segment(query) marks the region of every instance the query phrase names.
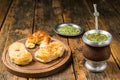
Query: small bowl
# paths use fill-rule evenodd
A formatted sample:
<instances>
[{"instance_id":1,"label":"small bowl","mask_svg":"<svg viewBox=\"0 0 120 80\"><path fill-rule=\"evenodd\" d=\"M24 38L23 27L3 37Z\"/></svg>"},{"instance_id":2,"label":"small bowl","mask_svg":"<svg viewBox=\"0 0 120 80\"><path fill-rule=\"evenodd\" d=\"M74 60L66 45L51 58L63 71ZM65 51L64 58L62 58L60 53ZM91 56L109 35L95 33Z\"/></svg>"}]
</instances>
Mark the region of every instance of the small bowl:
<instances>
[{"instance_id":1,"label":"small bowl","mask_svg":"<svg viewBox=\"0 0 120 80\"><path fill-rule=\"evenodd\" d=\"M87 45L95 47L102 47L106 46L110 44L112 40L112 35L108 32L104 30L90 30L84 33L82 39L83 39L83 43L84 41ZM87 38L88 34L96 33L97 32L105 35L109 38L107 40L102 42L98 42L92 41Z\"/></svg>"},{"instance_id":2,"label":"small bowl","mask_svg":"<svg viewBox=\"0 0 120 80\"><path fill-rule=\"evenodd\" d=\"M83 33L83 28L76 24L70 23L63 23L61 24L57 24L54 29L55 32L60 35L65 36L72 37L73 36L77 36ZM58 32L58 30L61 26L62 27L68 26L66 25L74 27L80 30L81 31L77 34L71 35L62 34Z\"/></svg>"}]
</instances>

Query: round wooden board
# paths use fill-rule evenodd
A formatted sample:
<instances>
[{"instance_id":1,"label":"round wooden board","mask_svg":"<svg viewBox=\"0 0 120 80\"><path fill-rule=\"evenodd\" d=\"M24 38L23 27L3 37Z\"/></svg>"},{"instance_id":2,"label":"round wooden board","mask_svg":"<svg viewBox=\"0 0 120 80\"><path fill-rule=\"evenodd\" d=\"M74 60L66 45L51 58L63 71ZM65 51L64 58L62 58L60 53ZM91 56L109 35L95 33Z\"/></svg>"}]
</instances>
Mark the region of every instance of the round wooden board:
<instances>
[{"instance_id":1,"label":"round wooden board","mask_svg":"<svg viewBox=\"0 0 120 80\"><path fill-rule=\"evenodd\" d=\"M62 57L58 58L57 59L45 64L45 63L40 62L34 59L34 54L39 47L40 46L37 46L33 49L28 49L26 48L28 51L32 53L33 57L33 61L29 64L24 66L20 66L15 64L11 62L8 54L8 48L5 49L2 56L3 63L4 63L8 70L10 72L18 76L25 77L44 77L58 72L64 69L67 65L70 60L71 52L69 47L62 42L54 38L51 38L53 42L54 41L58 41L62 43L65 47L66 50L65 51L64 55ZM26 39L20 39L22 40L17 40L20 42L25 43Z\"/></svg>"}]
</instances>

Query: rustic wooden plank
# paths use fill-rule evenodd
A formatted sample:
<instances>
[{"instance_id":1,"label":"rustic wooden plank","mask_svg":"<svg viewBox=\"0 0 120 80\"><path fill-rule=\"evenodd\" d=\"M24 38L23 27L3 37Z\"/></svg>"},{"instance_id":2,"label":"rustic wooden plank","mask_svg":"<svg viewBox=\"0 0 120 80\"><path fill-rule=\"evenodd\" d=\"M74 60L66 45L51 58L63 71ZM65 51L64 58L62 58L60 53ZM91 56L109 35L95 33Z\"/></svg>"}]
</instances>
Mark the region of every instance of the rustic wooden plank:
<instances>
[{"instance_id":1,"label":"rustic wooden plank","mask_svg":"<svg viewBox=\"0 0 120 80\"><path fill-rule=\"evenodd\" d=\"M11 6L5 21L2 27L0 37L1 35L2 40L1 38L0 44L3 45L1 44L6 44L2 46L0 48L1 53L2 53L3 49L2 47L6 46L5 47L5 48L13 42L22 38L24 38L28 36L28 35L32 33L33 20L34 12L34 1L30 0L14 0ZM8 72L3 64L1 60L0 61L0 70L2 77L1 75L0 80L9 80L7 79L12 80L27 80L27 78L24 78L16 76ZM1 56L2 54L0 54Z\"/></svg>"},{"instance_id":2,"label":"rustic wooden plank","mask_svg":"<svg viewBox=\"0 0 120 80\"><path fill-rule=\"evenodd\" d=\"M0 0L0 30L2 25L4 21L4 19L5 19L9 8L11 4L12 0Z\"/></svg>"},{"instance_id":3,"label":"rustic wooden plank","mask_svg":"<svg viewBox=\"0 0 120 80\"><path fill-rule=\"evenodd\" d=\"M55 18L58 24L61 23L63 23L63 7L61 6L61 2L57 0L53 0L52 3L52 4L54 15L56 18Z\"/></svg>"},{"instance_id":4,"label":"rustic wooden plank","mask_svg":"<svg viewBox=\"0 0 120 80\"><path fill-rule=\"evenodd\" d=\"M66 44L67 44L67 39L65 38L60 37L53 32L53 30L54 26L58 23L62 23L63 20L62 19L61 14L62 16L62 11L58 11L61 10L62 10L60 5L61 5L59 0L45 0L47 1L43 0L39 0L39 2L37 2L35 12L35 22L34 31L36 31L40 29L44 30L45 31L51 35L53 37L58 39L62 41ZM70 65L66 68L64 68L66 69L60 72L47 77L39 78L38 79L34 78L30 78L29 80L74 80L74 75L72 65Z\"/></svg>"},{"instance_id":5,"label":"rustic wooden plank","mask_svg":"<svg viewBox=\"0 0 120 80\"><path fill-rule=\"evenodd\" d=\"M81 52L82 48L82 43L81 36L79 36L75 37L69 38L69 44L72 51L73 63L74 67L74 71L76 79L77 80L87 80L85 72L86 71L83 65L84 62L83 57ZM84 26L84 24L87 22L85 22L87 15L86 13L86 16L84 15L85 11L84 11L80 13L77 13L84 7L79 7L79 5L83 4L81 3L82 1L77 0L73 1L75 0L67 1L69 0L64 0L62 3L62 4L64 7L64 17L65 15L64 20L64 22L72 22L82 26ZM85 29L90 29L88 28L87 28ZM85 26L86 27L87 27L87 25ZM79 4L80 3L82 4Z\"/></svg>"},{"instance_id":6,"label":"rustic wooden plank","mask_svg":"<svg viewBox=\"0 0 120 80\"><path fill-rule=\"evenodd\" d=\"M104 72L100 73L93 73L88 71L84 66L84 61L85 61L82 55L84 49L83 48L83 43L82 38L81 40L82 35L77 37L71 38L69 38L69 44L73 54L73 59L74 67L76 75L76 79L79 80L111 80L109 79L117 80L117 78L120 72L118 66L117 68L117 64L115 62L114 57L113 59L112 55L108 62L108 67ZM64 0L63 3L65 7L63 7L68 9L65 9L70 15L71 18L70 18L72 22L73 22L77 24L82 25L82 27L84 27L86 31L90 29L94 29L94 17L92 13L93 13L93 5L90 3L89 4L88 6L88 3L86 2L91 2L92 1L89 1L85 2L87 1L77 0L71 0L71 2L67 2L67 0ZM101 28L107 30L109 30L108 26L106 29L106 27L107 25L101 20L105 20L103 19L102 18L99 22ZM90 5L91 10L90 8L89 10L89 6ZM68 19L64 20L64 21L68 21L66 20ZM117 73L117 75L114 74ZM73 12L70 11L72 10ZM75 16L72 15L74 14ZM70 4L71 4L70 6L69 4ZM69 6L68 8L68 4ZM76 2L78 3L75 3ZM69 16L68 17L69 19ZM109 76L110 75L112 76Z\"/></svg>"},{"instance_id":7,"label":"rustic wooden plank","mask_svg":"<svg viewBox=\"0 0 120 80\"><path fill-rule=\"evenodd\" d=\"M110 2L108 0L107 3L109 3L109 5L111 7L111 9L114 9L111 12L112 13L112 16L110 15L109 16L111 16L113 20L114 19L112 22L110 19L107 19L107 21L109 21L110 24L108 26L110 26L111 29L113 30L111 31L113 33L113 36L114 36L113 45L110 46L113 47L112 49L113 55L116 60L119 66L119 69L120 69L120 58L119 57L120 57L119 51L120 51L120 43L119 42L120 42L120 27L119 26L120 26L120 5L119 4L120 4L120 1L119 0L118 1L116 1L113 3L113 0L111 0ZM114 47L116 47L115 50ZM113 14L115 15L113 16ZM115 17L114 17L115 16ZM116 19L115 18L116 18Z\"/></svg>"},{"instance_id":8,"label":"rustic wooden plank","mask_svg":"<svg viewBox=\"0 0 120 80\"><path fill-rule=\"evenodd\" d=\"M119 6L120 2L119 0L117 1L111 0L109 1L107 0L107 4L108 2L111 6L116 12L116 13L120 14L120 4ZM113 4L113 2L114 2L114 3Z\"/></svg>"},{"instance_id":9,"label":"rustic wooden plank","mask_svg":"<svg viewBox=\"0 0 120 80\"><path fill-rule=\"evenodd\" d=\"M65 1L64 3L63 1L64 7L65 5L67 9L65 10L69 10L67 12L72 15L69 16L72 16L71 19L72 22L78 24L79 24L79 25L84 27L84 29L89 30L90 28L90 24L92 29L94 24L91 24L92 21L93 23L93 21L90 16L91 15L86 13L88 13L86 8L84 7L85 5L84 6L83 1L74 0L70 0L72 1L70 2L69 3ZM76 77L77 80L85 80L90 79L86 77L86 70L83 64L84 64L84 59L82 55L82 48L83 44L82 43L81 36L76 36L78 37L70 38L69 37L69 42L71 50L72 50L73 58L73 62L75 71ZM67 21L65 20L64 20L65 22ZM75 3L76 2L78 3ZM69 13L70 12L72 13Z\"/></svg>"},{"instance_id":10,"label":"rustic wooden plank","mask_svg":"<svg viewBox=\"0 0 120 80\"><path fill-rule=\"evenodd\" d=\"M0 44L3 46L0 46L0 57L1 58L3 50L4 50L4 47L8 36L8 32L9 28L10 25L6 25L6 27L2 27L1 25L2 28L0 34L1 39L0 40ZM1 72L0 75L0 79L3 80L6 78L7 79L6 75L5 75L4 71L6 71L6 69L3 64L2 60L0 58L0 72ZM1 18L1 24L3 19L4 14ZM1 15L3 14L2 12ZM5 24L4 23L4 25L5 25Z\"/></svg>"}]
</instances>

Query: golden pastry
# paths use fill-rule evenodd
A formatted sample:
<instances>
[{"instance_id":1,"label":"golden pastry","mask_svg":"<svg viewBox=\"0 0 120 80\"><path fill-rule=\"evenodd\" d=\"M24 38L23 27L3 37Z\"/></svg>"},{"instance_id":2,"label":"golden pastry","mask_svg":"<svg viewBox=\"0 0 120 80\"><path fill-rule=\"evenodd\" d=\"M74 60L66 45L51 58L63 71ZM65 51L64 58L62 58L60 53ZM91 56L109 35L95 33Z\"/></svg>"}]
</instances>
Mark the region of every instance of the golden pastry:
<instances>
[{"instance_id":1,"label":"golden pastry","mask_svg":"<svg viewBox=\"0 0 120 80\"><path fill-rule=\"evenodd\" d=\"M23 43L18 42L14 42L14 43L10 45L8 51L11 62L12 62L18 65L24 65L28 64L32 61L32 57L31 53L28 52L25 47Z\"/></svg>"},{"instance_id":2,"label":"golden pastry","mask_svg":"<svg viewBox=\"0 0 120 80\"><path fill-rule=\"evenodd\" d=\"M35 44L41 45L41 47L48 44L50 40L50 36L45 32L41 30L38 31L29 36L26 41L25 46L28 48L34 48L35 46Z\"/></svg>"},{"instance_id":3,"label":"golden pastry","mask_svg":"<svg viewBox=\"0 0 120 80\"><path fill-rule=\"evenodd\" d=\"M60 42L59 42L56 41L52 42L45 46L46 47L41 48L35 52L35 59L41 62L46 63L56 59L59 57L61 57L64 53L65 49L64 45Z\"/></svg>"}]
</instances>

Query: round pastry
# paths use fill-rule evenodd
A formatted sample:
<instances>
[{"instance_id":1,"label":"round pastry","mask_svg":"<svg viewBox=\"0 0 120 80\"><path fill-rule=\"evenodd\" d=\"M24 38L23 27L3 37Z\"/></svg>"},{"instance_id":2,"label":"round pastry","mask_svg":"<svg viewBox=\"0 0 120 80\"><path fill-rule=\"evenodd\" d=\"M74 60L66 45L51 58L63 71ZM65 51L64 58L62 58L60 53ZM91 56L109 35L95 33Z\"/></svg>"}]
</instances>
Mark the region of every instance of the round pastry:
<instances>
[{"instance_id":1,"label":"round pastry","mask_svg":"<svg viewBox=\"0 0 120 80\"><path fill-rule=\"evenodd\" d=\"M35 59L41 62L46 63L54 60L58 58L59 57L60 57L64 54L65 48L63 44L59 42L55 41L53 42L52 42L47 45L46 46L39 49L35 52Z\"/></svg>"},{"instance_id":2,"label":"round pastry","mask_svg":"<svg viewBox=\"0 0 120 80\"><path fill-rule=\"evenodd\" d=\"M41 30L38 31L29 36L26 41L25 46L28 48L34 48L35 46L35 44L41 45L42 43L42 47L43 46L49 43L50 39L50 36L45 32Z\"/></svg>"},{"instance_id":3,"label":"round pastry","mask_svg":"<svg viewBox=\"0 0 120 80\"><path fill-rule=\"evenodd\" d=\"M27 51L23 43L18 42L14 42L14 43L10 45L8 51L11 62L12 62L18 65L24 65L28 64L32 61L32 57L31 53Z\"/></svg>"}]
</instances>

